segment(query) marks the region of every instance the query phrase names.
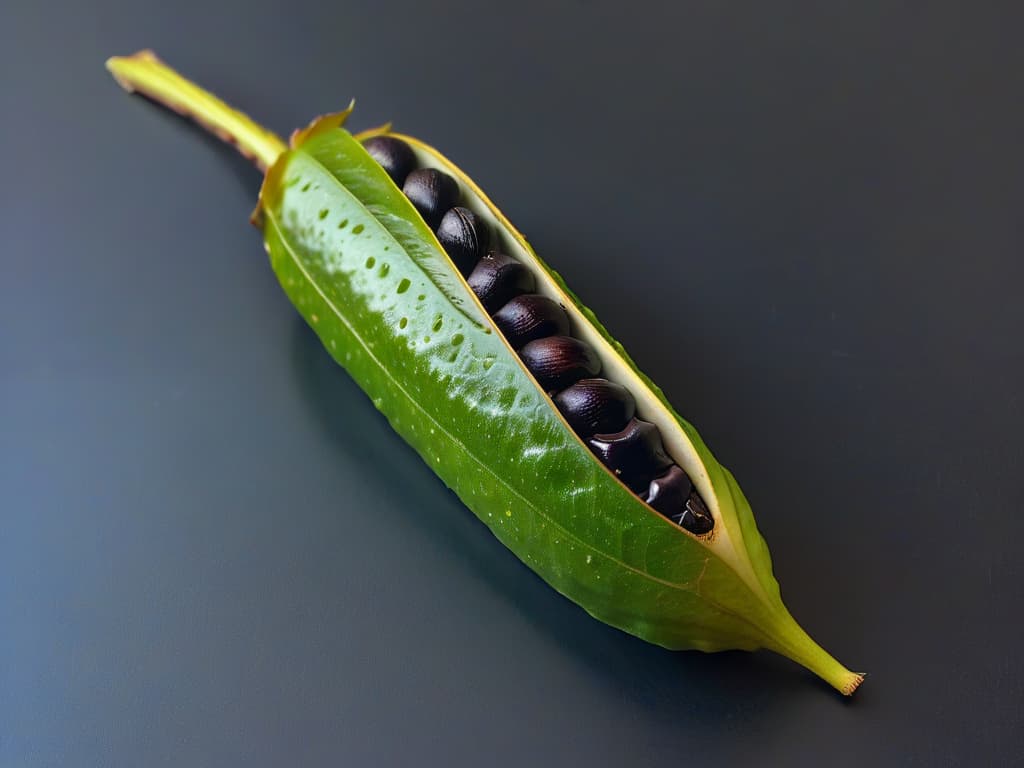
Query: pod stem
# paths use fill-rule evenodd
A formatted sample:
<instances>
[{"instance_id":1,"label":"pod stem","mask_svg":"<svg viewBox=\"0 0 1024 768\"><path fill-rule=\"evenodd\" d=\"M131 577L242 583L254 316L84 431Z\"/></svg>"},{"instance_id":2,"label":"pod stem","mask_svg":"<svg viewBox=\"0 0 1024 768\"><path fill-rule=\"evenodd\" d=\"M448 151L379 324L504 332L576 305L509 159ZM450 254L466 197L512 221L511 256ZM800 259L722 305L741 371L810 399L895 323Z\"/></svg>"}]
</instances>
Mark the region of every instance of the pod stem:
<instances>
[{"instance_id":1,"label":"pod stem","mask_svg":"<svg viewBox=\"0 0 1024 768\"><path fill-rule=\"evenodd\" d=\"M241 112L231 107L214 95L185 78L158 59L152 51L144 50L127 57L111 57L105 65L119 84L128 92L137 92L182 115L190 118L222 140L235 146L240 153L265 172L287 148L282 139Z\"/></svg>"},{"instance_id":2,"label":"pod stem","mask_svg":"<svg viewBox=\"0 0 1024 768\"><path fill-rule=\"evenodd\" d=\"M851 696L864 680L865 674L850 671L834 658L809 636L805 630L787 613L776 625L776 630L767 642L766 647L796 662L815 674L846 696Z\"/></svg>"}]
</instances>

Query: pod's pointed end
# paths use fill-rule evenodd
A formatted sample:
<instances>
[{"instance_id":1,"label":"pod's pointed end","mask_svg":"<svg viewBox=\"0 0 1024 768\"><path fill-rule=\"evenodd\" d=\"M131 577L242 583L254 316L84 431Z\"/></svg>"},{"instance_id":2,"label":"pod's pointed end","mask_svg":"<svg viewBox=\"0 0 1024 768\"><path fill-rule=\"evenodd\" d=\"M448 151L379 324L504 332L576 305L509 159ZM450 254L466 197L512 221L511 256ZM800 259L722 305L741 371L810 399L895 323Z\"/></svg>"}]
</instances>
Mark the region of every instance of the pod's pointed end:
<instances>
[{"instance_id":1,"label":"pod's pointed end","mask_svg":"<svg viewBox=\"0 0 1024 768\"><path fill-rule=\"evenodd\" d=\"M779 652L808 669L830 685L846 697L851 697L864 681L866 674L851 671L842 665L822 648L812 641L814 647L806 647L799 649L778 650Z\"/></svg>"},{"instance_id":2,"label":"pod's pointed end","mask_svg":"<svg viewBox=\"0 0 1024 768\"><path fill-rule=\"evenodd\" d=\"M858 689L865 679L867 673L859 673L849 672L846 680L839 689L842 694L846 696L852 696L854 692Z\"/></svg>"},{"instance_id":3,"label":"pod's pointed end","mask_svg":"<svg viewBox=\"0 0 1024 768\"><path fill-rule=\"evenodd\" d=\"M815 674L845 696L852 696L864 681L865 673L852 672L839 662L809 636L805 630L782 608L782 615L778 617L771 637L765 646L801 665Z\"/></svg>"}]
</instances>

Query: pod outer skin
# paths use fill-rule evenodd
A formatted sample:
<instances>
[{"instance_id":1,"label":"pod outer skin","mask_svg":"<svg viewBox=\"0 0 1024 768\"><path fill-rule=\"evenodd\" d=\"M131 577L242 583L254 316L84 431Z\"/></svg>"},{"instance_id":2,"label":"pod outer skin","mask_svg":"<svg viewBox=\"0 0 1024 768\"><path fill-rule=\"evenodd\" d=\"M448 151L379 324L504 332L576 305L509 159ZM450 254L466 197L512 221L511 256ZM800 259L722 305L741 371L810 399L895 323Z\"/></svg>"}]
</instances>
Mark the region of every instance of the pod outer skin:
<instances>
[{"instance_id":1,"label":"pod outer skin","mask_svg":"<svg viewBox=\"0 0 1024 768\"><path fill-rule=\"evenodd\" d=\"M395 429L502 542L555 589L604 622L666 648L711 651L768 647L835 679L841 667L807 636L783 606L767 552L748 505L731 474L714 459L694 429L670 410L695 447L715 495L720 519L740 545L729 559L654 512L613 477L575 435L508 346L415 209L355 138L339 127L346 114L318 120L292 137L292 146L267 172L254 220L262 226L271 264L284 290L334 358L351 375ZM624 351L570 292L579 307L634 370ZM848 694L860 682L853 683L834 686ZM662 393L637 371L662 401ZM554 271L548 275L569 293Z\"/></svg>"}]
</instances>

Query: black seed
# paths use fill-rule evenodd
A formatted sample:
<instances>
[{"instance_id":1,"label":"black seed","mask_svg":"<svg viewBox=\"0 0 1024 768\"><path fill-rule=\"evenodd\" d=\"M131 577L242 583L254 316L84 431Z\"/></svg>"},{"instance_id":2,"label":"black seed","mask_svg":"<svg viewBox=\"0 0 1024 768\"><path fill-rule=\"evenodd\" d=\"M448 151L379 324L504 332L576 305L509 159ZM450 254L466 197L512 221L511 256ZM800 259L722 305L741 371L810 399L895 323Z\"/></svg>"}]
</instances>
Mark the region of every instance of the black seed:
<instances>
[{"instance_id":1,"label":"black seed","mask_svg":"<svg viewBox=\"0 0 1024 768\"><path fill-rule=\"evenodd\" d=\"M672 517L680 526L697 535L708 533L714 527L714 519L696 490L692 490L686 502L686 506L682 513Z\"/></svg>"},{"instance_id":2,"label":"black seed","mask_svg":"<svg viewBox=\"0 0 1024 768\"><path fill-rule=\"evenodd\" d=\"M673 463L670 457L665 453L658 428L654 424L634 418L619 432L611 434L597 434L587 441L590 448L619 478L628 487L635 492L639 493L647 490L652 479L665 470Z\"/></svg>"},{"instance_id":3,"label":"black seed","mask_svg":"<svg viewBox=\"0 0 1024 768\"><path fill-rule=\"evenodd\" d=\"M404 184L407 176L416 167L416 157L409 145L398 139L387 136L375 136L364 142L363 146L375 161L380 164L396 184L400 187Z\"/></svg>"},{"instance_id":4,"label":"black seed","mask_svg":"<svg viewBox=\"0 0 1024 768\"><path fill-rule=\"evenodd\" d=\"M456 204L459 194L458 186L454 178L440 171L430 168L421 168L410 172L403 185L403 192L416 208L432 230L436 230L445 212Z\"/></svg>"},{"instance_id":5,"label":"black seed","mask_svg":"<svg viewBox=\"0 0 1024 768\"><path fill-rule=\"evenodd\" d=\"M582 341L562 335L534 340L525 345L519 352L521 359L545 391L552 392L557 391L583 378L593 376L600 372L601 364L592 348Z\"/></svg>"},{"instance_id":6,"label":"black seed","mask_svg":"<svg viewBox=\"0 0 1024 768\"><path fill-rule=\"evenodd\" d=\"M678 523L680 516L684 513L686 503L693 488L690 479L679 467L674 465L650 482L645 500L650 506L664 516L669 518Z\"/></svg>"},{"instance_id":7,"label":"black seed","mask_svg":"<svg viewBox=\"0 0 1024 768\"><path fill-rule=\"evenodd\" d=\"M525 294L512 299L494 313L493 318L512 347L516 349L533 340L549 336L569 334L569 317L563 307L551 299L538 294Z\"/></svg>"},{"instance_id":8,"label":"black seed","mask_svg":"<svg viewBox=\"0 0 1024 768\"><path fill-rule=\"evenodd\" d=\"M486 224L468 209L463 207L454 207L444 214L437 231L437 238L463 275L469 272L486 251L489 239L489 231Z\"/></svg>"},{"instance_id":9,"label":"black seed","mask_svg":"<svg viewBox=\"0 0 1024 768\"><path fill-rule=\"evenodd\" d=\"M534 277L525 266L513 258L502 253L491 253L480 259L467 279L470 286L488 312L492 312L506 303L516 295L532 290L535 285Z\"/></svg>"},{"instance_id":10,"label":"black seed","mask_svg":"<svg viewBox=\"0 0 1024 768\"><path fill-rule=\"evenodd\" d=\"M635 414L635 402L633 396L625 387L602 378L587 378L576 383L559 393L553 398L556 405L575 432L585 438L598 433L612 433L621 430Z\"/></svg>"}]
</instances>

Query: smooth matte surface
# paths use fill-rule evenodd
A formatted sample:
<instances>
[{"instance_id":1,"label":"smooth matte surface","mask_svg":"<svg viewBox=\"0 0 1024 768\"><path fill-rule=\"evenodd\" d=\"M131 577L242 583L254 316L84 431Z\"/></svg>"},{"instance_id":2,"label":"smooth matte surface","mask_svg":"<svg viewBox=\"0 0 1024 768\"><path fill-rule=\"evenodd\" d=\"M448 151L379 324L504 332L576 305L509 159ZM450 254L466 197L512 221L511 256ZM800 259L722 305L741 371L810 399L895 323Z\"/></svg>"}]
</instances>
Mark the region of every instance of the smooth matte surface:
<instances>
[{"instance_id":1,"label":"smooth matte surface","mask_svg":"<svg viewBox=\"0 0 1024 768\"><path fill-rule=\"evenodd\" d=\"M45 4L14 0L0 22L3 274L0 291L0 766L557 765L1001 765L1024 754L1022 507L1024 205L1024 60L1019 3L526 3L489 8L477 3L98 2ZM101 67L105 56L147 47L281 132L358 97L357 128L388 121L435 144L471 172L701 431L750 496L792 613L843 662L872 674L849 703L793 665L769 654L670 654L594 622L546 587L491 537L396 436L342 370L335 368L277 288L249 216L260 176L179 119L118 91Z\"/></svg>"}]
</instances>

